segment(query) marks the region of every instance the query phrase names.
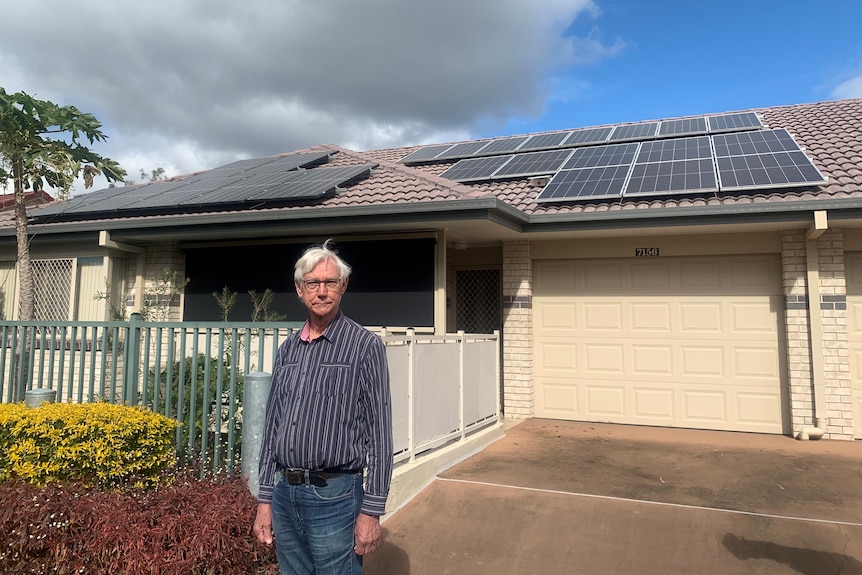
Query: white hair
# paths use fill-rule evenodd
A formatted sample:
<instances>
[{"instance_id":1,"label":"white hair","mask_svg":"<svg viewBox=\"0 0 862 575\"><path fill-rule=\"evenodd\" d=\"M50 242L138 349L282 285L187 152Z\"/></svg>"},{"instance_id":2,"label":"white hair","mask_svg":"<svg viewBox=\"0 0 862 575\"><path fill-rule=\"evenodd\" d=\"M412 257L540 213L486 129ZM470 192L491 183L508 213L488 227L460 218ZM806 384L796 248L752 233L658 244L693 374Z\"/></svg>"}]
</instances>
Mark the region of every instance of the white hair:
<instances>
[{"instance_id":1,"label":"white hair","mask_svg":"<svg viewBox=\"0 0 862 575\"><path fill-rule=\"evenodd\" d=\"M328 239L321 244L316 244L306 249L302 256L296 261L295 268L294 279L296 284L300 284L303 276L311 271L322 262L328 260L332 261L337 267L339 271L339 280L343 281L347 279L351 272L351 267L339 257L337 253L330 245L334 240Z\"/></svg>"}]
</instances>

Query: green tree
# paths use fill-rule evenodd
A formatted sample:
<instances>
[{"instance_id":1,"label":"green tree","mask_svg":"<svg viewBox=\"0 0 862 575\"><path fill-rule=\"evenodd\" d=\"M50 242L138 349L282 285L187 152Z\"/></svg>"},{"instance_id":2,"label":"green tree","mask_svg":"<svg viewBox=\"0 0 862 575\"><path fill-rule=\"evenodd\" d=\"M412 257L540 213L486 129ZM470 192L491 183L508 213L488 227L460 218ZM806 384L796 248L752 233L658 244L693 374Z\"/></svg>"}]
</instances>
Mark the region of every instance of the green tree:
<instances>
[{"instance_id":1,"label":"green tree","mask_svg":"<svg viewBox=\"0 0 862 575\"><path fill-rule=\"evenodd\" d=\"M101 129L101 124L92 114L84 113L72 105L60 106L49 101L37 99L23 92L9 94L0 86L0 182L5 187L11 179L14 185L16 234L20 293L19 320L30 320L34 319L34 289L29 250L28 219L25 202L25 189L40 190L46 185L55 190L59 199L68 197L73 183L78 176L83 176L85 188L92 188L94 177L101 174L110 182L122 182L127 173L118 163L95 153L81 143L85 139L90 144L107 140Z\"/></svg>"}]
</instances>

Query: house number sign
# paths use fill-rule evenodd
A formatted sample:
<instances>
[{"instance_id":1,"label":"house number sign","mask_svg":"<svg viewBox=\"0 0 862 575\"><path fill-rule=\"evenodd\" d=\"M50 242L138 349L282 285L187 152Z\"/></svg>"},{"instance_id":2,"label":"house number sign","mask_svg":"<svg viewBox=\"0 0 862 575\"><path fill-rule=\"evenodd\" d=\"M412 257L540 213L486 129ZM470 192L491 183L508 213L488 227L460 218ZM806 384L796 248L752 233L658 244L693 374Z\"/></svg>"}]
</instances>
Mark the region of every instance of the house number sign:
<instances>
[{"instance_id":1,"label":"house number sign","mask_svg":"<svg viewBox=\"0 0 862 575\"><path fill-rule=\"evenodd\" d=\"M659 247L649 247L647 248L635 248L635 257L655 257L659 256Z\"/></svg>"}]
</instances>

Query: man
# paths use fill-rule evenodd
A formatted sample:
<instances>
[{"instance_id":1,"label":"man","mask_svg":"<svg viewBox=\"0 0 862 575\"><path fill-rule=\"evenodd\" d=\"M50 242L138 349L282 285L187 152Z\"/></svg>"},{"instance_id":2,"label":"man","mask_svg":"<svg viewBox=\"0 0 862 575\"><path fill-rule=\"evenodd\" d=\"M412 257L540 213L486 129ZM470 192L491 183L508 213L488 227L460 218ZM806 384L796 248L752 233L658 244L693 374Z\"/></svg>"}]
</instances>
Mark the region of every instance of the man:
<instances>
[{"instance_id":1,"label":"man","mask_svg":"<svg viewBox=\"0 0 862 575\"><path fill-rule=\"evenodd\" d=\"M330 239L322 245L309 247L296 263L294 278L297 295L308 309L308 319L301 331L295 333L280 346L273 370L272 384L267 403L259 466L259 501L254 528L257 539L269 545L275 540L281 575L345 575L362 573L362 557L375 550L380 541L379 517L384 513L392 470L392 434L389 377L384 346L381 339L342 314L339 307L352 269L330 247ZM363 468L368 468L363 490Z\"/></svg>"}]
</instances>

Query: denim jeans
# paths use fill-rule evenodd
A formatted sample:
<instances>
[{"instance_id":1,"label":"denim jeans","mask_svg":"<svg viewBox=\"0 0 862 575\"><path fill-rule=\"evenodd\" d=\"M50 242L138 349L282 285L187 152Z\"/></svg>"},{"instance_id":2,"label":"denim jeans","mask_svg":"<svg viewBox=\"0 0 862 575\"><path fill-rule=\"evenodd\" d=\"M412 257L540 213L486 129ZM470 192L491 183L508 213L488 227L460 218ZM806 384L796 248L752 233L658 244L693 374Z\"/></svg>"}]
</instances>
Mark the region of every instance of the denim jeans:
<instances>
[{"instance_id":1,"label":"denim jeans","mask_svg":"<svg viewBox=\"0 0 862 575\"><path fill-rule=\"evenodd\" d=\"M274 488L272 500L272 518L278 561L282 575L362 575L362 558L354 553L354 527L362 502L362 473L356 473L328 479L324 487L307 484L291 485L286 481L279 482Z\"/></svg>"}]
</instances>

